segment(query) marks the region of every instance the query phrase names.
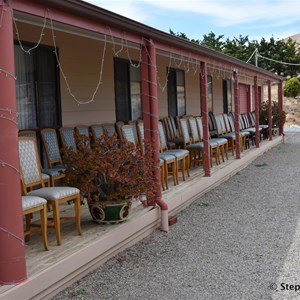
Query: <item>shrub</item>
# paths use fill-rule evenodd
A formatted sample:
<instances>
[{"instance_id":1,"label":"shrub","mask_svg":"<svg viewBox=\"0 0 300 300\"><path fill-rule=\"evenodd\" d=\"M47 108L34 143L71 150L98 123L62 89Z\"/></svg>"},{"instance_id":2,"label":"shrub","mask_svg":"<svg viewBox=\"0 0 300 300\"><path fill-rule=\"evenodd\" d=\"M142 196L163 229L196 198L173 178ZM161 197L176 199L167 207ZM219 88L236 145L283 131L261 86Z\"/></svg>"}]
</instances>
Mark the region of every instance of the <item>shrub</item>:
<instances>
[{"instance_id":1,"label":"shrub","mask_svg":"<svg viewBox=\"0 0 300 300\"><path fill-rule=\"evenodd\" d=\"M280 111L278 104L278 102L274 101L272 101L272 126L275 127L283 127L285 122L286 122L286 115L285 111ZM268 109L269 101L266 101L262 103L262 106L260 112L260 124L264 124L268 125L269 121L269 116Z\"/></svg>"},{"instance_id":2,"label":"shrub","mask_svg":"<svg viewBox=\"0 0 300 300\"><path fill-rule=\"evenodd\" d=\"M295 97L300 94L300 84L299 80L295 77L286 81L284 88L284 96L289 97Z\"/></svg>"}]
</instances>

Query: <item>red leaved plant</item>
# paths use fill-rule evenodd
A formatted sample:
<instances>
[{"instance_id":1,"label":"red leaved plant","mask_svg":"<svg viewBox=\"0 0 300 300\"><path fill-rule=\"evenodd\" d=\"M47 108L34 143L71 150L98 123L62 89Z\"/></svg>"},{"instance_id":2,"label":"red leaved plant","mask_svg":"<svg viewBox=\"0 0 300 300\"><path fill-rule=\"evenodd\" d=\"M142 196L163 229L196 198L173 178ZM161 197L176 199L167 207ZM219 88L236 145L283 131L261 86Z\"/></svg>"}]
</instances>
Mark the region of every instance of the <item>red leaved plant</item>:
<instances>
[{"instance_id":1,"label":"red leaved plant","mask_svg":"<svg viewBox=\"0 0 300 300\"><path fill-rule=\"evenodd\" d=\"M156 180L154 180L153 171L156 164L153 158L153 152L149 144L145 144L148 155L144 155L143 148L125 140L120 140L115 136L109 137L106 133L101 137L90 147L86 137L77 135L77 150L67 148L63 150L63 160L66 170L65 184L79 188L83 197L86 197L89 203L93 203L99 201L112 201L116 202L125 200L136 199L141 199L145 196L154 197Z\"/></svg>"}]
</instances>

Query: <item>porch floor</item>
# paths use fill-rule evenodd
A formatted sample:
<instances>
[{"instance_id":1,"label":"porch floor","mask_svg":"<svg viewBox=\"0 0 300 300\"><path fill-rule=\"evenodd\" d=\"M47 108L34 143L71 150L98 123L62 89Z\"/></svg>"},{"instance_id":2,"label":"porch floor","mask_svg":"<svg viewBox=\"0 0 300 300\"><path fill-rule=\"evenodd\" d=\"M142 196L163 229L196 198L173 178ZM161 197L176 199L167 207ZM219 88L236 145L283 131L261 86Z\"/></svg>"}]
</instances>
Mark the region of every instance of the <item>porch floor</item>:
<instances>
[{"instance_id":1,"label":"porch floor","mask_svg":"<svg viewBox=\"0 0 300 300\"><path fill-rule=\"evenodd\" d=\"M129 220L123 223L111 225L98 225L92 221L87 205L81 206L81 223L83 235L79 237L73 222L62 222L62 245L57 247L54 230L48 229L48 236L50 251L44 251L40 235L33 235L26 245L26 259L28 280L18 285L0 286L0 299L48 299L57 292L103 263L118 252L135 243L149 234L160 226L160 209L145 208L136 201L133 206ZM248 150L243 151L239 160L230 155L228 160L218 166L213 165L211 177L203 177L203 166L191 167L190 176L184 183L180 174L179 185L175 186L170 178L169 183L169 190L163 192L163 199L167 202L169 209L169 215L173 215L188 206L192 201L226 180L245 167L261 154L282 142L282 137L277 136L271 141L262 141L259 148L252 147ZM65 205L62 214L73 213L73 205Z\"/></svg>"}]
</instances>

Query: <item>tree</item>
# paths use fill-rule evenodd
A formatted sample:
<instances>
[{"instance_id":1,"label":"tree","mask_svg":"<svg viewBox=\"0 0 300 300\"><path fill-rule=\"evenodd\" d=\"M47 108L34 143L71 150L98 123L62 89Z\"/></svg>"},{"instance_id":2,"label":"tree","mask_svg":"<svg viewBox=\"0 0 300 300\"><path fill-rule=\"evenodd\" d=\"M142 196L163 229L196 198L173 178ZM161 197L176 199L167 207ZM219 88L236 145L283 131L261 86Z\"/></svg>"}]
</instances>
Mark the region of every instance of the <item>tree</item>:
<instances>
[{"instance_id":1,"label":"tree","mask_svg":"<svg viewBox=\"0 0 300 300\"><path fill-rule=\"evenodd\" d=\"M207 47L225 54L247 62L256 49L258 50L258 66L271 72L286 76L295 76L300 73L300 54L297 50L297 43L291 39L285 40L274 39L272 36L268 42L264 37L259 41L254 40L250 41L248 36L242 37L244 36L235 37L232 39L227 38L226 41L224 35L217 36L213 31L206 35L204 34L202 40L198 39L196 40L188 38L186 34L181 32L175 34L170 28L170 33L176 36ZM254 55L248 63L255 64L255 57ZM288 65L290 64L297 64L295 65Z\"/></svg>"},{"instance_id":2,"label":"tree","mask_svg":"<svg viewBox=\"0 0 300 300\"><path fill-rule=\"evenodd\" d=\"M203 39L200 42L201 45L206 46L212 49L217 51L222 52L224 48L224 40L223 42L224 35L219 35L217 38L216 35L212 32L211 32L207 35L203 35Z\"/></svg>"}]
</instances>

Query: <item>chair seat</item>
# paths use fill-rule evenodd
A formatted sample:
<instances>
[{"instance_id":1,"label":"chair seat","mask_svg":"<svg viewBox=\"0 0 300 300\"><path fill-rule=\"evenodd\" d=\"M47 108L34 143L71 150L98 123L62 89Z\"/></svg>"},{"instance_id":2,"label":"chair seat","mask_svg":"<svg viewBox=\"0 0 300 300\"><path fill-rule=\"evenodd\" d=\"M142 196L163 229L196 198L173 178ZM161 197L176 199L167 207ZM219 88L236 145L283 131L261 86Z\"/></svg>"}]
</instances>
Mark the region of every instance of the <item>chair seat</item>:
<instances>
[{"instance_id":1,"label":"chair seat","mask_svg":"<svg viewBox=\"0 0 300 300\"><path fill-rule=\"evenodd\" d=\"M64 173L63 172L61 169L57 168L45 168L47 169L42 169L42 172L52 177L55 177L60 176Z\"/></svg>"},{"instance_id":2,"label":"chair seat","mask_svg":"<svg viewBox=\"0 0 300 300\"><path fill-rule=\"evenodd\" d=\"M204 147L204 143L202 142L198 142L198 143L187 145L186 148L188 150L192 150L203 149Z\"/></svg>"},{"instance_id":3,"label":"chair seat","mask_svg":"<svg viewBox=\"0 0 300 300\"><path fill-rule=\"evenodd\" d=\"M214 142L215 142L219 145L223 145L227 143L227 139L223 138L213 138L209 141Z\"/></svg>"},{"instance_id":4,"label":"chair seat","mask_svg":"<svg viewBox=\"0 0 300 300\"><path fill-rule=\"evenodd\" d=\"M184 157L189 155L189 152L187 150L183 149L175 149L173 150L168 150L162 153L164 153L169 154L175 156L177 158L179 158Z\"/></svg>"},{"instance_id":5,"label":"chair seat","mask_svg":"<svg viewBox=\"0 0 300 300\"><path fill-rule=\"evenodd\" d=\"M172 141L168 141L167 143L167 147L170 148L176 147L176 143Z\"/></svg>"},{"instance_id":6,"label":"chair seat","mask_svg":"<svg viewBox=\"0 0 300 300\"><path fill-rule=\"evenodd\" d=\"M177 137L179 138L175 138L172 142L179 146L184 144L183 138L181 137Z\"/></svg>"},{"instance_id":7,"label":"chair seat","mask_svg":"<svg viewBox=\"0 0 300 300\"><path fill-rule=\"evenodd\" d=\"M245 137L243 136L249 136L250 134L250 132L246 131L242 132L244 131L240 132L241 136Z\"/></svg>"},{"instance_id":8,"label":"chair seat","mask_svg":"<svg viewBox=\"0 0 300 300\"><path fill-rule=\"evenodd\" d=\"M65 172L66 171L66 167L62 165L53 165L52 168L57 169L58 169L62 172Z\"/></svg>"},{"instance_id":9,"label":"chair seat","mask_svg":"<svg viewBox=\"0 0 300 300\"><path fill-rule=\"evenodd\" d=\"M22 196L22 209L23 211L46 204L47 202L46 200L40 197L32 196Z\"/></svg>"},{"instance_id":10,"label":"chair seat","mask_svg":"<svg viewBox=\"0 0 300 300\"><path fill-rule=\"evenodd\" d=\"M73 196L80 193L80 190L76 188L72 187L45 187L45 188L34 190L28 193L27 195L31 196L35 196L44 198L48 201L57 200L71 196Z\"/></svg>"},{"instance_id":11,"label":"chair seat","mask_svg":"<svg viewBox=\"0 0 300 300\"><path fill-rule=\"evenodd\" d=\"M260 124L259 127L263 129L266 129L270 127L267 125Z\"/></svg>"},{"instance_id":12,"label":"chair seat","mask_svg":"<svg viewBox=\"0 0 300 300\"><path fill-rule=\"evenodd\" d=\"M160 153L160 159L162 159L164 161L171 161L175 160L175 156L173 155L168 154L164 153Z\"/></svg>"},{"instance_id":13,"label":"chair seat","mask_svg":"<svg viewBox=\"0 0 300 300\"><path fill-rule=\"evenodd\" d=\"M254 128L249 128L241 130L241 132L247 132L255 134L256 133L256 129ZM260 130L261 132L261 129Z\"/></svg>"}]
</instances>

